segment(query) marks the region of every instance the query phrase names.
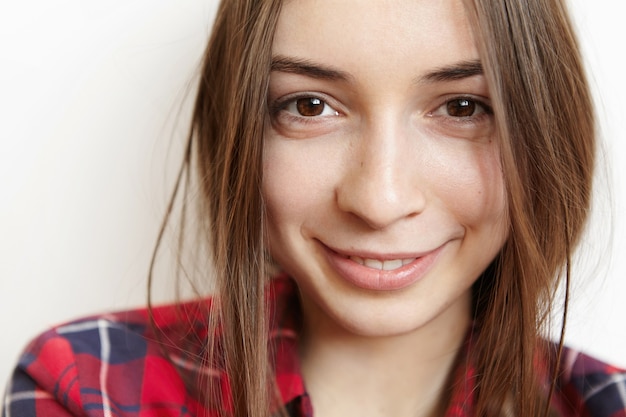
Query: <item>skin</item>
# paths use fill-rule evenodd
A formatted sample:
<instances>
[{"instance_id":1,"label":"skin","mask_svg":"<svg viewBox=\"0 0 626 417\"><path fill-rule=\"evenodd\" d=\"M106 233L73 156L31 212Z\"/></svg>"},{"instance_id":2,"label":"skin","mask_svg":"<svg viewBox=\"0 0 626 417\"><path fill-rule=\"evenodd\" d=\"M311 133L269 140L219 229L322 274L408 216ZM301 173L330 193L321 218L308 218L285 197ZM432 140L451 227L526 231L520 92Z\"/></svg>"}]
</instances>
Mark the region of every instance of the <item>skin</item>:
<instances>
[{"instance_id":1,"label":"skin","mask_svg":"<svg viewBox=\"0 0 626 417\"><path fill-rule=\"evenodd\" d=\"M493 116L490 111L488 86L480 71L479 56L460 1L399 0L374 2L359 0L287 0L280 15L273 48L274 62L268 99L271 121L266 132L263 193L267 204L269 241L273 258L295 279L300 290L305 321L301 343L302 370L317 415L328 416L429 416L442 414L446 397L441 395L453 361L467 333L471 318L471 286L496 255L507 237L506 203ZM349 256L392 262L416 258L417 268L380 273L351 260Z\"/></svg>"}]
</instances>

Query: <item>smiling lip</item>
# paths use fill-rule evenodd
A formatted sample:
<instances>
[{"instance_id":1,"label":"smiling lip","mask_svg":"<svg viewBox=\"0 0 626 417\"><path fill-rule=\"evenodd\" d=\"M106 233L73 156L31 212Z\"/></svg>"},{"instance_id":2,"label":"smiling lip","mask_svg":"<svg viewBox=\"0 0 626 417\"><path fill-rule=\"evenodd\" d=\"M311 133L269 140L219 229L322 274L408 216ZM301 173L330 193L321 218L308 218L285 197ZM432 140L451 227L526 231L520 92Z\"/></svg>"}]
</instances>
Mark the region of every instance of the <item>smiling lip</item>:
<instances>
[{"instance_id":1,"label":"smiling lip","mask_svg":"<svg viewBox=\"0 0 626 417\"><path fill-rule=\"evenodd\" d=\"M445 245L439 247L429 252L417 254L394 255L344 254L340 252L322 244L325 250L326 257L331 265L344 280L360 288L379 291L388 291L402 289L409 286L418 281L428 272Z\"/></svg>"}]
</instances>

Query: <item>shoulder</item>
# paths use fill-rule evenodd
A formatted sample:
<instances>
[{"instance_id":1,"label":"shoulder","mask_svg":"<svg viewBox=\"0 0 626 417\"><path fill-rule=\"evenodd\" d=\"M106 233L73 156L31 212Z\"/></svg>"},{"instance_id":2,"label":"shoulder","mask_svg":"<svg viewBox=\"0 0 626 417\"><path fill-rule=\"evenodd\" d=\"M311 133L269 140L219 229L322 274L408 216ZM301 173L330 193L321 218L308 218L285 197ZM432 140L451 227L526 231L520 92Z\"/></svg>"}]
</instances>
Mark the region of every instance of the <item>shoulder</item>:
<instances>
[{"instance_id":1,"label":"shoulder","mask_svg":"<svg viewBox=\"0 0 626 417\"><path fill-rule=\"evenodd\" d=\"M167 350L167 341L176 338L179 342L184 334L194 334L195 347L189 342L188 349L201 349L198 340L207 334L201 320L193 320L191 316L206 310L206 303L197 302L176 306L165 306L154 309L152 323L147 308L89 317L58 326L45 332L31 342L21 356L7 391L4 407L4 415L35 416L100 415L104 414L127 415L151 415L143 413L150 410L156 415L172 415L185 416L194 415L198 404L188 396L180 369L194 367L176 352ZM197 327L190 332L189 323Z\"/></svg>"},{"instance_id":2,"label":"shoulder","mask_svg":"<svg viewBox=\"0 0 626 417\"><path fill-rule=\"evenodd\" d=\"M559 393L563 401L576 409L577 415L596 417L626 417L626 370L610 365L590 356L570 348L564 348L559 367Z\"/></svg>"}]
</instances>

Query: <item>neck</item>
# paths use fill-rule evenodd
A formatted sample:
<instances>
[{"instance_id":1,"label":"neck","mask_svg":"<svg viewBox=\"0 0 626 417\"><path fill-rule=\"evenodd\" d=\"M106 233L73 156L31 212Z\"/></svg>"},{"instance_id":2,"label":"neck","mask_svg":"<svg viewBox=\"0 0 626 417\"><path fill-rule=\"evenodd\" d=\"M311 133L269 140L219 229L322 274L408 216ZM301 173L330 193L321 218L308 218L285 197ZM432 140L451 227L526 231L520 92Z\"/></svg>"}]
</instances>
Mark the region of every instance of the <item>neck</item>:
<instances>
[{"instance_id":1,"label":"neck","mask_svg":"<svg viewBox=\"0 0 626 417\"><path fill-rule=\"evenodd\" d=\"M404 334L380 337L360 336L339 327L330 320L311 322L305 319L304 337L301 342L302 371L317 415L327 417L353 415L368 417L395 416L430 417L443 415L448 401L448 380L458 352L462 346L469 326L469 300L451 311L444 311L442 316L432 320L414 331Z\"/></svg>"}]
</instances>

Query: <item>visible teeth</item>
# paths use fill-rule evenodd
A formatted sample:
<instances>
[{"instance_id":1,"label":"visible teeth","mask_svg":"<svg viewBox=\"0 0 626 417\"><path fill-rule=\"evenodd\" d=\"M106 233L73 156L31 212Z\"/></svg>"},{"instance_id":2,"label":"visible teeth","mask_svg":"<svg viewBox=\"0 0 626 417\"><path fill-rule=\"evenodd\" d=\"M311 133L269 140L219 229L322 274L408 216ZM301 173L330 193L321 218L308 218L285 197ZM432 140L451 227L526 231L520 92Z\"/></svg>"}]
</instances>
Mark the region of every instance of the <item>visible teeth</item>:
<instances>
[{"instance_id":1,"label":"visible teeth","mask_svg":"<svg viewBox=\"0 0 626 417\"><path fill-rule=\"evenodd\" d=\"M356 256L351 256L350 259L357 263L361 265L364 265L364 259Z\"/></svg>"},{"instance_id":2,"label":"visible teeth","mask_svg":"<svg viewBox=\"0 0 626 417\"><path fill-rule=\"evenodd\" d=\"M365 259L364 261L364 265L370 268L377 269L383 269L384 262L378 260L372 259Z\"/></svg>"},{"instance_id":3,"label":"visible teeth","mask_svg":"<svg viewBox=\"0 0 626 417\"><path fill-rule=\"evenodd\" d=\"M382 260L362 258L357 256L350 256L350 259L358 264L366 266L373 269L384 270L393 270L397 269L414 261L417 258L397 259L380 261Z\"/></svg>"},{"instance_id":4,"label":"visible teeth","mask_svg":"<svg viewBox=\"0 0 626 417\"><path fill-rule=\"evenodd\" d=\"M401 267L402 266L402 262L401 258L396 260L392 260L384 261L382 267L383 270L393 270Z\"/></svg>"}]
</instances>

